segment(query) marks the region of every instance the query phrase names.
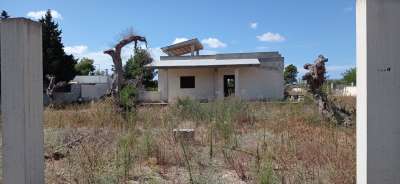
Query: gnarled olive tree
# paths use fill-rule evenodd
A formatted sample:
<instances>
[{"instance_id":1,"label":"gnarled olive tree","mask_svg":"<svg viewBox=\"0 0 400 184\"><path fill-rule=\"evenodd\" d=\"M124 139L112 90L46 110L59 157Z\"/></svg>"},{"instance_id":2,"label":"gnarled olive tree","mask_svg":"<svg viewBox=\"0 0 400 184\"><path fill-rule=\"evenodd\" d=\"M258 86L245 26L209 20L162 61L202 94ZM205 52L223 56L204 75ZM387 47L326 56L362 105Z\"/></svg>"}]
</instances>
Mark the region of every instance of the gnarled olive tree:
<instances>
[{"instance_id":1,"label":"gnarled olive tree","mask_svg":"<svg viewBox=\"0 0 400 184\"><path fill-rule=\"evenodd\" d=\"M303 80L307 81L308 90L312 95L319 108L319 110L323 116L333 121L338 124L342 124L346 126L351 125L351 114L341 107L336 105L337 104L330 102L327 95L322 89L323 85L326 81L326 70L325 63L328 62L328 58L326 58L321 54L314 62L314 64L305 64L303 68L309 71L303 76Z\"/></svg>"},{"instance_id":2,"label":"gnarled olive tree","mask_svg":"<svg viewBox=\"0 0 400 184\"><path fill-rule=\"evenodd\" d=\"M123 75L123 68L121 54L122 48L131 43L134 42L134 47L136 51L138 42L144 42L147 48L147 42L145 37L136 35L131 33L123 37L115 46L115 47L104 51L104 53L110 55L112 58L114 64L115 70L115 74L116 80L113 85L113 92L118 92L126 82L126 81Z\"/></svg>"}]
</instances>

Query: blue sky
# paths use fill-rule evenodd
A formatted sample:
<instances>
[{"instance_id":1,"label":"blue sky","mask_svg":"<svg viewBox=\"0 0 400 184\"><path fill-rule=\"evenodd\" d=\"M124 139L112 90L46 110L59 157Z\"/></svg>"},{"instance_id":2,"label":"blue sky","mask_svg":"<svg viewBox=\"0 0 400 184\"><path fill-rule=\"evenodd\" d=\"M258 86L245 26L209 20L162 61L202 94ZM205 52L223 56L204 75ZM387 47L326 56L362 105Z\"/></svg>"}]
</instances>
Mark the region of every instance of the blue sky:
<instances>
[{"instance_id":1,"label":"blue sky","mask_svg":"<svg viewBox=\"0 0 400 184\"><path fill-rule=\"evenodd\" d=\"M103 50L111 47L118 39L119 35L129 29L133 29L136 33L146 36L149 42L149 47L153 55L157 58L161 53L159 48L170 44L176 40L181 40L196 37L206 46L203 54L214 53L241 52L278 51L285 57L285 65L294 64L300 68L307 62L312 62L320 53L329 58L328 67L328 75L332 78L339 78L341 73L348 68L355 66L355 0L306 0L302 1L288 0L220 0L185 1L181 0L134 1L68 0L1 0L0 9L6 9L13 17L29 17L33 19L41 16L45 10L52 9L53 13L63 32L63 41L67 51L78 57L89 57L95 60L95 66L103 70L110 67L112 63L109 56L102 54ZM127 48L123 51L125 60L131 53L131 49Z\"/></svg>"}]
</instances>

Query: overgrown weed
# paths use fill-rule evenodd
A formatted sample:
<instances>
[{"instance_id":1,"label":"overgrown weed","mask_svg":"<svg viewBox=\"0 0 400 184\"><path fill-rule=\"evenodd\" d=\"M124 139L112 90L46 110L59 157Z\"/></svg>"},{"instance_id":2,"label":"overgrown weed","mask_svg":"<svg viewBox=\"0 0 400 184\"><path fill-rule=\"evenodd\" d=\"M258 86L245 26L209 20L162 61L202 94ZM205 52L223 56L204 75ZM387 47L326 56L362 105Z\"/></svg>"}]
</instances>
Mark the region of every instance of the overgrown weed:
<instances>
[{"instance_id":1,"label":"overgrown weed","mask_svg":"<svg viewBox=\"0 0 400 184\"><path fill-rule=\"evenodd\" d=\"M81 106L68 106L61 109L45 108L45 119L46 155L58 149L65 155L64 159L58 160L50 159L46 161L46 183L124 183L128 181L164 183L189 183L188 166L189 161L193 183L215 183L219 180L229 183L239 182L262 183L355 183L355 129L332 126L321 118L314 103L308 101L297 103L246 102L236 98L230 98L207 103L202 103L189 99L180 99L177 103L164 107L140 107L134 112L122 115L111 98ZM185 143L186 155L182 152L182 145L173 138L173 128L195 128L195 141Z\"/></svg>"}]
</instances>

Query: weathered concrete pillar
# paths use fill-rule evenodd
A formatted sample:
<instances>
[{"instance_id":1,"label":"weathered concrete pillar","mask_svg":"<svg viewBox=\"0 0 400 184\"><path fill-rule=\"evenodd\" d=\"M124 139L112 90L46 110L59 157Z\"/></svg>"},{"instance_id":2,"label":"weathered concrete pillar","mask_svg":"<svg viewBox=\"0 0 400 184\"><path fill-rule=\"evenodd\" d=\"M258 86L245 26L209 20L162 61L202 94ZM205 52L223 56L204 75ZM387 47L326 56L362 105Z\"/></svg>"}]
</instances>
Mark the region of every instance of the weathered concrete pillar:
<instances>
[{"instance_id":1,"label":"weathered concrete pillar","mask_svg":"<svg viewBox=\"0 0 400 184\"><path fill-rule=\"evenodd\" d=\"M168 102L168 69L159 69L158 74L158 91L160 94L160 100L163 102Z\"/></svg>"},{"instance_id":2,"label":"weathered concrete pillar","mask_svg":"<svg viewBox=\"0 0 400 184\"><path fill-rule=\"evenodd\" d=\"M213 100L216 100L218 97L218 68L214 68L213 71L213 93L214 91L213 96Z\"/></svg>"},{"instance_id":3,"label":"weathered concrete pillar","mask_svg":"<svg viewBox=\"0 0 400 184\"><path fill-rule=\"evenodd\" d=\"M37 184L44 183L43 131L43 107L42 52L42 29L41 24L22 18L13 18L4 20L0 23L1 31L1 82L2 102L1 107L2 111L3 133L3 182L6 184Z\"/></svg>"},{"instance_id":4,"label":"weathered concrete pillar","mask_svg":"<svg viewBox=\"0 0 400 184\"><path fill-rule=\"evenodd\" d=\"M239 84L240 86L239 79L239 68L236 68L235 71L235 95L236 97L240 97L240 88Z\"/></svg>"},{"instance_id":5,"label":"weathered concrete pillar","mask_svg":"<svg viewBox=\"0 0 400 184\"><path fill-rule=\"evenodd\" d=\"M400 25L399 21L400 15L400 0L357 0L357 76L357 183L384 184L400 183L400 176L399 172L400 168Z\"/></svg>"}]
</instances>

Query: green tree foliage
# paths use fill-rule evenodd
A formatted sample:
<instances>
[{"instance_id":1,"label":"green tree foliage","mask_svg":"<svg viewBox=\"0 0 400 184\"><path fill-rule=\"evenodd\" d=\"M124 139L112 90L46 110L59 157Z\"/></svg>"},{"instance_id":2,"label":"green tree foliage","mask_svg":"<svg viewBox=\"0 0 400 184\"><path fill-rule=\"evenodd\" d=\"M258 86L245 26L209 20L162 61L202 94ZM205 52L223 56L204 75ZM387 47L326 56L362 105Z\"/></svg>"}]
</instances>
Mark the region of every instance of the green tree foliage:
<instances>
[{"instance_id":1,"label":"green tree foliage","mask_svg":"<svg viewBox=\"0 0 400 184\"><path fill-rule=\"evenodd\" d=\"M85 58L85 57L81 59L80 62L75 65L75 69L78 75L89 75L90 73L95 71L95 68L93 64L94 62L94 60L87 58Z\"/></svg>"},{"instance_id":2,"label":"green tree foliage","mask_svg":"<svg viewBox=\"0 0 400 184\"><path fill-rule=\"evenodd\" d=\"M354 83L352 84L356 85L356 68L351 68L347 70L343 73L342 74L343 79L342 77L342 79L344 83L349 84L347 85Z\"/></svg>"},{"instance_id":3,"label":"green tree foliage","mask_svg":"<svg viewBox=\"0 0 400 184\"><path fill-rule=\"evenodd\" d=\"M150 54L144 49L139 48L135 50L135 55L128 60L125 66L124 71L124 75L126 79L137 79L138 76L143 76L143 84L145 88L155 88L157 84L153 79L156 73L155 73L154 69L150 69L143 67L146 65L152 62L153 60Z\"/></svg>"},{"instance_id":4,"label":"green tree foliage","mask_svg":"<svg viewBox=\"0 0 400 184\"><path fill-rule=\"evenodd\" d=\"M55 76L56 82L64 81L68 81L72 80L75 76L76 72L74 67L77 62L72 55L67 55L64 50L64 46L62 42L61 37L62 32L59 28L58 23L55 23L52 17L50 10L48 10L46 14L43 18L38 21L42 23L43 28L42 29L43 51L43 76L50 75ZM44 77L45 82L48 82L46 77Z\"/></svg>"},{"instance_id":5,"label":"green tree foliage","mask_svg":"<svg viewBox=\"0 0 400 184\"><path fill-rule=\"evenodd\" d=\"M0 17L0 19L6 19L10 17L7 12L8 11L2 10Z\"/></svg>"},{"instance_id":6,"label":"green tree foliage","mask_svg":"<svg viewBox=\"0 0 400 184\"><path fill-rule=\"evenodd\" d=\"M298 70L297 72L297 67L292 64L291 64L287 66L286 66L284 70L284 79L286 84L292 84L297 82L296 77L297 79Z\"/></svg>"}]
</instances>

